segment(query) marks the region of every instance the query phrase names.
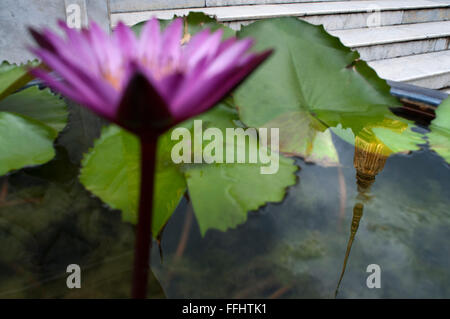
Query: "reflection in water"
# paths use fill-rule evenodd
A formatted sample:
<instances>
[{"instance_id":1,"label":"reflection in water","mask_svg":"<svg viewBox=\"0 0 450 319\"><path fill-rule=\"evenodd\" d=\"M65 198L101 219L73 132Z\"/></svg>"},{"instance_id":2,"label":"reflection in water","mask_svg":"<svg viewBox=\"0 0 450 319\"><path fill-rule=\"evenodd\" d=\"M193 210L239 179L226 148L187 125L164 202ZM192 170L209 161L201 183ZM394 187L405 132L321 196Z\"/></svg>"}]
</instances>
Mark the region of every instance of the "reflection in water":
<instances>
[{"instance_id":1,"label":"reflection in water","mask_svg":"<svg viewBox=\"0 0 450 319\"><path fill-rule=\"evenodd\" d=\"M164 264L159 264L155 254L153 268L169 298L276 298L327 298L332 297L341 274L348 241L351 236L356 246L350 250L351 258L338 292L338 298L448 298L450 294L450 254L443 243L450 241L450 227L449 202L445 195L450 187L449 168L441 164L441 159L428 151L418 152L409 156L393 156L386 159L390 152L378 143L371 144L357 130L358 145L367 141L367 150L374 149L385 156L375 156L373 151L364 152L360 145L355 165L359 171L360 192L371 192L373 197L370 201L357 198L357 187L348 187L349 200L345 201L347 226L342 231L338 226L336 207L339 202L339 191L336 184L330 181L330 176L335 177L335 169L303 164L301 160L296 161L302 168L299 183L290 189L282 204L270 204L255 212L249 213L247 223L226 232L208 231L203 238L195 218L185 250L179 262L173 262L174 256L178 254L186 217L185 206L179 208L170 221L165 231L163 245L166 256ZM335 139L346 186L355 185L357 169L352 166L355 159L354 137L348 134L346 140ZM390 278L383 281L382 289L366 289L364 273L368 264L375 261ZM357 231L358 217L353 220L353 228L350 235L351 209L358 202L363 208L364 219ZM391 142L383 136L383 143L391 150L397 153ZM372 129L380 140L380 127L376 126ZM174 274L170 284L166 284L169 272ZM364 172L366 179L373 183L360 183ZM362 214L361 210L355 209L355 215ZM372 184L371 191L367 189L368 184Z\"/></svg>"},{"instance_id":2,"label":"reflection in water","mask_svg":"<svg viewBox=\"0 0 450 319\"><path fill-rule=\"evenodd\" d=\"M359 226L359 224L363 214L363 205L360 203L355 204L355 205L353 209L353 215L350 232L350 237L348 243L346 252L344 262L343 268L335 291L335 298L337 295L339 287L344 275L347 263L351 248Z\"/></svg>"},{"instance_id":3,"label":"reflection in water","mask_svg":"<svg viewBox=\"0 0 450 319\"><path fill-rule=\"evenodd\" d=\"M391 152L389 148L378 140L370 130L363 129L360 135L355 137L355 145L354 166L356 170L356 174L358 193L358 199L365 201L369 200L370 198L369 194L371 185L374 183L376 175L383 169L387 159Z\"/></svg>"},{"instance_id":4,"label":"reflection in water","mask_svg":"<svg viewBox=\"0 0 450 319\"><path fill-rule=\"evenodd\" d=\"M268 206L249 215L246 224L227 232L211 231L202 237L192 211L184 213L186 202L178 208L165 230L163 244L166 260L162 263L154 249L153 268L164 289L155 280L149 285L155 289L149 296L181 298L329 298L337 282L341 283L352 246L364 209L366 229L359 232L358 239L370 244L370 250L358 255L357 247L353 248L352 266L362 270L368 258L377 260L390 275L382 289L367 290L358 277L347 276L339 297L446 298L450 296L449 282L450 254L447 243L450 238L450 217L448 208L449 170L435 154L420 151L409 158L398 156L383 167L393 148L391 140L384 139L382 145L368 129L357 132L356 149L344 142L335 143L341 157L343 186L353 184L355 174L350 167L353 159L359 195L355 203L348 244L336 239L340 234L335 222L337 194L335 185L329 182L330 170L313 165L302 165L301 183L291 189L283 203ZM14 172L0 180L0 297L29 298L128 298L134 237L133 227L121 221L120 214L103 206L100 200L91 196L78 182L78 166L69 161L63 148L58 147L56 159L42 166ZM84 271L82 277L82 289L67 290L65 266L78 262ZM396 173L378 180L376 197L369 207L370 188L381 170Z\"/></svg>"},{"instance_id":5,"label":"reflection in water","mask_svg":"<svg viewBox=\"0 0 450 319\"><path fill-rule=\"evenodd\" d=\"M353 209L353 214L350 232L350 237L348 242L341 274L335 292L335 298L337 295L340 284L343 278L351 248L363 214L364 204L371 199L370 192L370 187L375 181L376 176L384 167L387 159L392 152L386 145L379 141L369 128L364 128L355 139L354 166L356 170L356 179L358 194L357 198L360 202L356 203Z\"/></svg>"}]
</instances>

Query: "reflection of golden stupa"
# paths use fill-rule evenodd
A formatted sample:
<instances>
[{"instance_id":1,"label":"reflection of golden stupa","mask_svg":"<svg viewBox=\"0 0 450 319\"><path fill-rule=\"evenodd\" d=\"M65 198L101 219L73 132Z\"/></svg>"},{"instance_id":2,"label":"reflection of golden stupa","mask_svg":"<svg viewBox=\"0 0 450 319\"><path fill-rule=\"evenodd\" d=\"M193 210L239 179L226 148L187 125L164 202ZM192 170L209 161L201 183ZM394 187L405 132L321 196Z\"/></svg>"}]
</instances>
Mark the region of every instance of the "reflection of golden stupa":
<instances>
[{"instance_id":1,"label":"reflection of golden stupa","mask_svg":"<svg viewBox=\"0 0 450 319\"><path fill-rule=\"evenodd\" d=\"M367 194L375 180L376 175L383 169L387 159L393 152L373 134L372 127L368 126L361 130L355 138L354 166L356 170L356 176L358 192L358 197L364 202L369 198ZM353 209L353 214L350 232L350 237L348 241L344 262L339 280L335 292L335 297L337 296L338 290L344 275L351 248L357 232L363 214L364 204L357 202ZM374 127L387 127L394 131L401 132L406 129L405 124L401 122L387 118L382 122Z\"/></svg>"},{"instance_id":2,"label":"reflection of golden stupa","mask_svg":"<svg viewBox=\"0 0 450 319\"><path fill-rule=\"evenodd\" d=\"M356 175L358 190L358 192L366 192L374 182L377 174L383 169L387 159L386 151L387 147L383 144L375 142L368 142L357 136L355 139L355 143L354 166L356 170Z\"/></svg>"},{"instance_id":3,"label":"reflection of golden stupa","mask_svg":"<svg viewBox=\"0 0 450 319\"><path fill-rule=\"evenodd\" d=\"M348 241L344 262L340 277L335 292L335 298L337 294L339 287L344 275L348 259L354 239L356 235L359 225L361 219L363 214L363 210L364 206L360 203L356 203L353 209L353 214L351 226L350 231L350 237Z\"/></svg>"},{"instance_id":4,"label":"reflection of golden stupa","mask_svg":"<svg viewBox=\"0 0 450 319\"><path fill-rule=\"evenodd\" d=\"M370 128L363 128L355 138L354 166L356 170L356 175L358 190L359 193L364 193L368 191L375 180L376 175L383 169L388 157L393 152L377 138Z\"/></svg>"}]
</instances>

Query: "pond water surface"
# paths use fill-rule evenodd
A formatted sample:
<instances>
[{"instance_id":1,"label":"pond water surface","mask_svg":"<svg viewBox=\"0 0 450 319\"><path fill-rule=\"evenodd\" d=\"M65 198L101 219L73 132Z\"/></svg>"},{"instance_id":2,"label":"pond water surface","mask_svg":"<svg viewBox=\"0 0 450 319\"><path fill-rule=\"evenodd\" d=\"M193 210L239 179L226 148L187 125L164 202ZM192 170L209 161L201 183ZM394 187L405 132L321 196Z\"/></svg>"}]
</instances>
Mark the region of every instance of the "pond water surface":
<instances>
[{"instance_id":1,"label":"pond water surface","mask_svg":"<svg viewBox=\"0 0 450 319\"><path fill-rule=\"evenodd\" d=\"M368 158L355 158L355 147L333 136L342 167L320 167L297 160L299 167L297 185L290 187L283 203L269 204L254 212L250 212L246 223L225 232L210 230L202 237L188 200L183 199L163 232L160 254L155 244L152 254L152 266L155 277L150 282L150 298L334 298L351 236L353 240L337 298L450 298L450 169L442 158L426 149L408 155L400 154L376 160L372 171L357 179L356 167ZM22 297L27 298L100 298L104 297L125 298L129 297L134 239L134 227L121 221L120 212L110 210L98 199L88 193L78 181L77 154L85 151L98 132L99 120L89 118L91 128L58 142L56 159L42 166L25 169L0 178L0 298ZM68 289L66 285L66 266L73 263L80 265L82 272L82 289ZM369 289L366 284L367 267L372 264L380 265L381 273L381 288ZM73 143L78 143L75 152Z\"/></svg>"}]
</instances>

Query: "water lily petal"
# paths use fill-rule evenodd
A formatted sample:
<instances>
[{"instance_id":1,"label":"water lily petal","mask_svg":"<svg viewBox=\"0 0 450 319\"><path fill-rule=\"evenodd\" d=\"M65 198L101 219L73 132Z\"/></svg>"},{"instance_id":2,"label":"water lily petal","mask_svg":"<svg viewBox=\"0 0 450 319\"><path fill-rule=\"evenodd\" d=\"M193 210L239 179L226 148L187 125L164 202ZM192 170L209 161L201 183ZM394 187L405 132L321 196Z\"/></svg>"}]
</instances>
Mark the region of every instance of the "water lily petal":
<instances>
[{"instance_id":1,"label":"water lily petal","mask_svg":"<svg viewBox=\"0 0 450 319\"><path fill-rule=\"evenodd\" d=\"M181 53L181 47L180 43L182 35L183 26L181 18L177 18L167 27L163 35L162 52L161 52L159 61L163 67L169 64L174 64L178 63Z\"/></svg>"},{"instance_id":2,"label":"water lily petal","mask_svg":"<svg viewBox=\"0 0 450 319\"><path fill-rule=\"evenodd\" d=\"M186 49L187 50L186 55L188 67L191 68L195 65L204 57L213 57L216 53L219 47L224 30L220 29L211 35L210 35L208 31L207 36L201 34L199 38L194 37L191 43L189 43Z\"/></svg>"},{"instance_id":3,"label":"water lily petal","mask_svg":"<svg viewBox=\"0 0 450 319\"><path fill-rule=\"evenodd\" d=\"M154 65L158 58L159 54L161 50L161 38L159 22L157 18L152 18L146 23L142 29L140 39L138 55L142 60L144 64L147 63L150 65Z\"/></svg>"},{"instance_id":4,"label":"water lily petal","mask_svg":"<svg viewBox=\"0 0 450 319\"><path fill-rule=\"evenodd\" d=\"M112 37L109 36L99 25L94 22L90 23L90 29L82 30L83 34L89 43L93 50L92 50L96 57L97 61L99 65L103 66L102 71L108 73L113 74L117 72L117 70L121 68L122 64L122 55L120 47L116 44Z\"/></svg>"},{"instance_id":5,"label":"water lily petal","mask_svg":"<svg viewBox=\"0 0 450 319\"><path fill-rule=\"evenodd\" d=\"M48 86L62 94L72 100L88 107L94 112L110 121L114 121L114 116L109 110L107 103L99 103L98 99L91 100L87 95L83 95L73 88L74 87L68 86L68 82L63 82L56 79L49 73L39 68L35 68L29 71L36 77L40 78L46 82Z\"/></svg>"},{"instance_id":6,"label":"water lily petal","mask_svg":"<svg viewBox=\"0 0 450 319\"><path fill-rule=\"evenodd\" d=\"M172 103L176 96L176 93L186 79L185 73L181 72L175 72L166 76L162 79L160 81L159 90L161 94L167 102L168 106Z\"/></svg>"},{"instance_id":7,"label":"water lily petal","mask_svg":"<svg viewBox=\"0 0 450 319\"><path fill-rule=\"evenodd\" d=\"M122 55L126 57L127 59L131 59L135 57L137 52L137 41L135 35L130 28L126 26L123 22L119 22L114 31L115 38L117 43L117 46L121 49Z\"/></svg>"},{"instance_id":8,"label":"water lily petal","mask_svg":"<svg viewBox=\"0 0 450 319\"><path fill-rule=\"evenodd\" d=\"M238 67L234 69L229 69L213 77L199 85L192 87L183 94L174 104L171 110L177 120L183 121L182 120L203 112L220 101L223 97L235 88L241 82L273 52L269 50L264 52L261 54L254 54L247 64Z\"/></svg>"},{"instance_id":9,"label":"water lily petal","mask_svg":"<svg viewBox=\"0 0 450 319\"><path fill-rule=\"evenodd\" d=\"M68 61L71 61L72 64L78 68L82 69L85 72L92 73L92 71L99 71L98 66L92 56L90 60L87 56L82 55L83 52L76 47L74 48L66 44L68 43L48 29L43 29L42 35L53 47L56 54ZM80 55L80 59L73 59L74 49Z\"/></svg>"},{"instance_id":10,"label":"water lily petal","mask_svg":"<svg viewBox=\"0 0 450 319\"><path fill-rule=\"evenodd\" d=\"M104 103L109 104L115 103L115 99L117 95L116 91L106 82L98 81L90 75L83 74L82 71L73 66L70 62L63 60L59 57L44 49L34 49L33 52L44 61L44 63L50 67L65 79L80 94L86 96L89 100L93 101L97 104L100 105Z\"/></svg>"},{"instance_id":11,"label":"water lily petal","mask_svg":"<svg viewBox=\"0 0 450 319\"><path fill-rule=\"evenodd\" d=\"M210 77L215 75L225 70L229 67L237 62L239 58L241 58L244 53L252 46L253 42L251 39L244 39L238 41L224 50L223 52L219 54L211 64L206 72L205 76Z\"/></svg>"},{"instance_id":12,"label":"water lily petal","mask_svg":"<svg viewBox=\"0 0 450 319\"><path fill-rule=\"evenodd\" d=\"M216 53L216 55L219 55L230 47L235 44L238 40L236 37L230 37L221 43Z\"/></svg>"},{"instance_id":13,"label":"water lily petal","mask_svg":"<svg viewBox=\"0 0 450 319\"><path fill-rule=\"evenodd\" d=\"M65 21L59 20L58 24L64 31L66 35L67 39L66 43L67 47L71 50L73 56L75 52L81 62L85 63L88 68L93 68L90 70L99 71L99 66L96 57L93 53L88 40L83 34L78 32L74 29L68 27Z\"/></svg>"}]
</instances>

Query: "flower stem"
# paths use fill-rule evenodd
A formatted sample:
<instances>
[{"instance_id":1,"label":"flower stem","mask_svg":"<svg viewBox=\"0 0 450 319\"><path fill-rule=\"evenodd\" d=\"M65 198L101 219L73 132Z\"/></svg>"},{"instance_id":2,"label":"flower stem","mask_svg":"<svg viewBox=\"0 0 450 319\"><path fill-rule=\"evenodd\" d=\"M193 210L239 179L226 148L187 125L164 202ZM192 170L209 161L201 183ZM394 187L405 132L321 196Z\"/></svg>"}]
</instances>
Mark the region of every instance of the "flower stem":
<instances>
[{"instance_id":1,"label":"flower stem","mask_svg":"<svg viewBox=\"0 0 450 319\"><path fill-rule=\"evenodd\" d=\"M141 181L138 220L135 243L135 251L132 290L132 298L139 299L147 298L148 275L150 267L150 254L152 238L153 199L154 187L154 179L156 156L157 135L146 138L141 138Z\"/></svg>"}]
</instances>

